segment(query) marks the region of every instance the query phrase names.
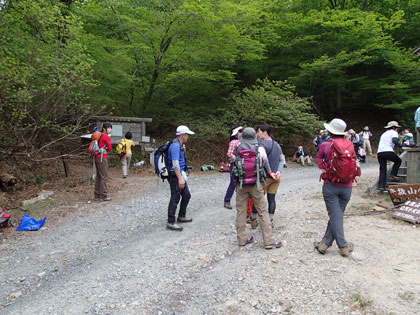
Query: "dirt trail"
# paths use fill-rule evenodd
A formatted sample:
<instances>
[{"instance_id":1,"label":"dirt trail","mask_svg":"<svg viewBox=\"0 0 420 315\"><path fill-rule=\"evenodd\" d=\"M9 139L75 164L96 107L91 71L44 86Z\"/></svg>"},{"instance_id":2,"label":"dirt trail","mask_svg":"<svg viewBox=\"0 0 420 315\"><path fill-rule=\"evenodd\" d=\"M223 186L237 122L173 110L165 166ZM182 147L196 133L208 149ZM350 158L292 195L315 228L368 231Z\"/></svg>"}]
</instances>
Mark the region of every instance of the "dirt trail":
<instances>
[{"instance_id":1,"label":"dirt trail","mask_svg":"<svg viewBox=\"0 0 420 315\"><path fill-rule=\"evenodd\" d=\"M373 163L363 166L363 177L354 189L345 220L346 238L355 243L355 250L348 260L340 256L337 248L331 248L324 257L313 250L312 243L322 237L328 219L322 197L318 170L314 168L285 168L277 197L278 209L276 213L274 233L285 243L283 249L263 250L260 229L248 231L256 237L256 242L243 248L237 246L234 224L235 211L222 208L222 202L228 180L228 174L213 173L192 175L189 181L192 198L188 212L194 219L181 233L165 230L166 210L169 194L168 185L150 177L128 183L124 189L125 200L106 204L86 204L73 214L43 230L1 244L1 257L0 312L6 314L243 314L328 314L339 313L414 314L420 312L420 266L418 245L419 229L383 215L367 216L357 215L377 203L376 199L368 199L365 192L368 183L378 172L377 165Z\"/></svg>"}]
</instances>

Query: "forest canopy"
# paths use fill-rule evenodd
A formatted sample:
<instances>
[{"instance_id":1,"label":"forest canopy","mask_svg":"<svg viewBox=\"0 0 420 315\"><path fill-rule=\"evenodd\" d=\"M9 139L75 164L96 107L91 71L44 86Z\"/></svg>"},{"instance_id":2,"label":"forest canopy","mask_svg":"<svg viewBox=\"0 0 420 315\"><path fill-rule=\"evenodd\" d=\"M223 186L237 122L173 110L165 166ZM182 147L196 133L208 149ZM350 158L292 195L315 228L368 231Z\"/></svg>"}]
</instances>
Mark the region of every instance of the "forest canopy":
<instances>
[{"instance_id":1,"label":"forest canopy","mask_svg":"<svg viewBox=\"0 0 420 315\"><path fill-rule=\"evenodd\" d=\"M420 58L412 51L420 46L420 0L149 0L145 1L133 0L2 0L0 4L0 146L4 149L17 142L15 150L28 152L34 155L57 144L57 140L71 137L86 129L90 117L98 112L121 116L152 117L161 131L180 124L190 124L203 133L216 136L236 122L252 125L266 121L276 127L278 137L307 136L320 126L320 121L353 111L392 111L404 119L420 104Z\"/></svg>"}]
</instances>

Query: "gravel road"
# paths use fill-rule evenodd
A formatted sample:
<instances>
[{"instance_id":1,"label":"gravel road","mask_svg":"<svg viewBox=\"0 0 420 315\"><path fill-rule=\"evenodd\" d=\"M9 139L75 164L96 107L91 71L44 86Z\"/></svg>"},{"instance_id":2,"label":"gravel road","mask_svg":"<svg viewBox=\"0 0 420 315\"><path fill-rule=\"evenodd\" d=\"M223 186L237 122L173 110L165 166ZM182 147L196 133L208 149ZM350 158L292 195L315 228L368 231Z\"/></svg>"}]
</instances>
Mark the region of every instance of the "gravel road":
<instances>
[{"instance_id":1,"label":"gravel road","mask_svg":"<svg viewBox=\"0 0 420 315\"><path fill-rule=\"evenodd\" d=\"M151 177L138 183L143 187L140 194L134 186L131 198L123 203L95 204L84 204L76 213L38 232L27 232L19 238L1 243L0 272L0 313L5 314L284 314L355 314L364 313L389 314L412 314L420 312L420 286L418 248L419 231L408 224L403 224L382 216L350 216L345 219L346 238L355 243L355 251L350 258L342 258L334 247L323 257L312 248L312 243L322 237L328 219L322 198L319 171L315 167L285 169L277 197L278 209L276 213L274 233L285 243L281 249L267 250L263 249L260 229L248 231L256 237L256 242L240 249L237 245L234 223L236 211L222 208L223 198L228 182L228 174L213 173L192 175L188 181L192 196L188 214L194 218L193 222L185 224L183 233L165 230L169 194L169 185ZM377 202L366 198L364 191L368 182L378 173L378 165L373 163L363 166L363 177L355 189L349 208L354 210ZM390 243L389 239L399 233L407 239L407 244Z\"/></svg>"}]
</instances>

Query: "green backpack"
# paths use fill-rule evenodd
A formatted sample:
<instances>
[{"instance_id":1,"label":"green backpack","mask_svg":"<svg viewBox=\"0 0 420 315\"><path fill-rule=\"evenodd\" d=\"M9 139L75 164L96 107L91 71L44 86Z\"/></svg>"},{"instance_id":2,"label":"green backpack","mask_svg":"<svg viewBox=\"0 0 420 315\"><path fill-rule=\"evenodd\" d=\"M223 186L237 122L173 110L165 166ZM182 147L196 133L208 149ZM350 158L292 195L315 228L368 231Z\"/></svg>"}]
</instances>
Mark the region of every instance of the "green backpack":
<instances>
[{"instance_id":1,"label":"green backpack","mask_svg":"<svg viewBox=\"0 0 420 315\"><path fill-rule=\"evenodd\" d=\"M121 139L118 143L116 147L116 153L121 157L123 157L126 153L126 141L125 139Z\"/></svg>"}]
</instances>

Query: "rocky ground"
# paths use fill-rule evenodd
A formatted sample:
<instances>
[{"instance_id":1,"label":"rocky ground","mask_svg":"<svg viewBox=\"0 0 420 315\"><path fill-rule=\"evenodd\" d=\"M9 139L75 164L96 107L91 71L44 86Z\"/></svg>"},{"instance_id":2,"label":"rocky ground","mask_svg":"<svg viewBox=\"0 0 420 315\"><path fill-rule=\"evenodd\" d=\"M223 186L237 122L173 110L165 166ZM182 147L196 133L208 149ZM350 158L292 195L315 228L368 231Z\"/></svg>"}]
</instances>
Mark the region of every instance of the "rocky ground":
<instances>
[{"instance_id":1,"label":"rocky ground","mask_svg":"<svg viewBox=\"0 0 420 315\"><path fill-rule=\"evenodd\" d=\"M315 167L285 169L277 197L278 209L276 213L274 233L285 243L281 249L267 250L263 249L260 230L248 230L256 238L256 242L242 248L237 245L234 223L236 211L222 208L223 198L228 182L228 174L215 173L193 174L188 181L192 195L188 214L195 218L192 223L185 224L183 233L165 230L169 193L168 184L149 176L131 178L120 192L114 191L114 197L121 193L125 198L116 198L110 203L79 203L71 214L60 220L47 222L46 227L37 232L21 232L17 237L2 240L0 263L0 313L5 314L287 314L416 314L420 313L420 262L418 244L420 230L415 226L389 218L386 214L363 215L380 200L366 195L367 184L378 174L378 164L372 163L363 166L363 176L354 190L345 221L346 238L355 244L355 249L350 258L341 258L336 247L331 248L324 257L313 249L313 242L321 239L328 219L321 193L322 184L318 182L319 172Z\"/></svg>"}]
</instances>

